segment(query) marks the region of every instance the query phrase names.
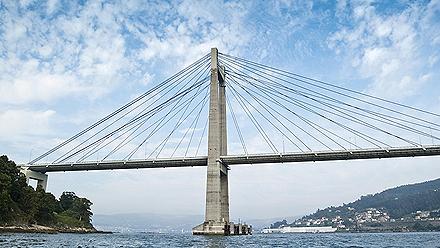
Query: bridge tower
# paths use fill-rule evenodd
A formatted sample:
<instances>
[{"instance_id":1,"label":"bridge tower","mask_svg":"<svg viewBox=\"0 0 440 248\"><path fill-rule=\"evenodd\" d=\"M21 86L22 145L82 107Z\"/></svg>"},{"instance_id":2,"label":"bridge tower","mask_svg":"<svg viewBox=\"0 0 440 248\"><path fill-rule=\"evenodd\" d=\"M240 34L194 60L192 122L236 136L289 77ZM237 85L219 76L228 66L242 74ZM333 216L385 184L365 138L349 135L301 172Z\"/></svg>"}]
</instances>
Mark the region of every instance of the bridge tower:
<instances>
[{"instance_id":1,"label":"bridge tower","mask_svg":"<svg viewBox=\"0 0 440 248\"><path fill-rule=\"evenodd\" d=\"M227 135L226 120L225 77L225 68L218 65L218 52L217 48L211 48L211 70L210 93L209 116L208 139L207 181L206 192L206 199L205 222L193 228L193 234L218 235L230 235L229 208L228 173L229 168L221 163L220 156L227 155Z\"/></svg>"}]
</instances>

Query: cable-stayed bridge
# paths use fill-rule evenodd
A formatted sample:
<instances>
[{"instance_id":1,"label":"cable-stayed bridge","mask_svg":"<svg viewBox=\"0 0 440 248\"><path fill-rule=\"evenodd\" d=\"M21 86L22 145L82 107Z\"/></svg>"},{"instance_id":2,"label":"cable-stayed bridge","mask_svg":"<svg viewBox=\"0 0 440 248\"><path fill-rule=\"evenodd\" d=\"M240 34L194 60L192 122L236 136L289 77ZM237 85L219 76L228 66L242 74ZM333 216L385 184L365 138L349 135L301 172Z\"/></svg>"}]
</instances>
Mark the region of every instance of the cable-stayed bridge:
<instances>
[{"instance_id":1,"label":"cable-stayed bridge","mask_svg":"<svg viewBox=\"0 0 440 248\"><path fill-rule=\"evenodd\" d=\"M440 155L440 145L436 145L440 139L439 114L399 103L330 83L275 68L218 52L214 47L211 52L159 84L155 85L138 97L56 146L21 167L27 178L37 179L39 185L46 189L48 172L147 168L159 168L207 166L206 210L204 223L192 229L194 234L235 234L247 231L246 226L237 226L229 221L228 171L231 165L245 164L276 163L426 156Z\"/></svg>"}]
</instances>

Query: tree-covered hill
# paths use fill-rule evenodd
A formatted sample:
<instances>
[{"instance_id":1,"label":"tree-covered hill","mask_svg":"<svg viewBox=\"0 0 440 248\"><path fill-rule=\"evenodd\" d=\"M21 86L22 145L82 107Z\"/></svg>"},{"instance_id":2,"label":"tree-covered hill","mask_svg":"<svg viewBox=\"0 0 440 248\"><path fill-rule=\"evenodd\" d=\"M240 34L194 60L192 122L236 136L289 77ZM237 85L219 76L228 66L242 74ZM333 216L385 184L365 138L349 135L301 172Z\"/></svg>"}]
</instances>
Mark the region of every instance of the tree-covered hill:
<instances>
[{"instance_id":1,"label":"tree-covered hill","mask_svg":"<svg viewBox=\"0 0 440 248\"><path fill-rule=\"evenodd\" d=\"M285 226L331 226L340 228L344 230L365 231L371 231L373 227L377 231L406 231L410 230L417 231L440 230L440 179L420 183L401 186L386 190L382 192L370 195L364 196L353 202L336 207L332 206L303 217L290 224L285 221L280 221L272 224L270 228L277 228Z\"/></svg>"},{"instance_id":2,"label":"tree-covered hill","mask_svg":"<svg viewBox=\"0 0 440 248\"><path fill-rule=\"evenodd\" d=\"M420 183L402 186L386 190L378 194L366 196L348 205L356 209L377 208L385 208L391 217L396 219L417 211L428 211L440 209L440 179L436 179L436 180Z\"/></svg>"},{"instance_id":3,"label":"tree-covered hill","mask_svg":"<svg viewBox=\"0 0 440 248\"><path fill-rule=\"evenodd\" d=\"M78 197L72 192L64 192L58 200L52 193L47 193L39 186L35 191L31 186L27 185L25 176L20 172L15 163L7 158L7 156L0 156L0 226L19 225L26 225L35 224L60 228L80 228L93 229L91 222L92 213L90 208L92 204L88 199Z\"/></svg>"},{"instance_id":4,"label":"tree-covered hill","mask_svg":"<svg viewBox=\"0 0 440 248\"><path fill-rule=\"evenodd\" d=\"M337 215L347 215L351 212L355 211L359 212L369 208L383 209L388 213L391 218L398 219L406 215L419 211L428 211L440 209L440 179L414 184L401 186L394 188L372 195L363 196L354 202L337 207L331 207L321 210L307 217L308 218L333 217Z\"/></svg>"}]
</instances>

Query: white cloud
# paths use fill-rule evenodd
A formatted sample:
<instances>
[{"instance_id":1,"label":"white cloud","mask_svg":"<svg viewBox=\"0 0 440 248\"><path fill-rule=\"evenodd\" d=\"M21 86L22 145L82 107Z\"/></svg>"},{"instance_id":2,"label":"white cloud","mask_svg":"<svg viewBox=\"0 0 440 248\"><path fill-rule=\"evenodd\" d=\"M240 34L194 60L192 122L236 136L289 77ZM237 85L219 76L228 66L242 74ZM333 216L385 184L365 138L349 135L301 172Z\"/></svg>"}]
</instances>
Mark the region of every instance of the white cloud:
<instances>
[{"instance_id":1,"label":"white cloud","mask_svg":"<svg viewBox=\"0 0 440 248\"><path fill-rule=\"evenodd\" d=\"M14 142L8 139L12 137L15 139L20 139L19 137L24 135L28 135L35 136L47 134L50 129L49 128L50 119L54 117L56 111L50 110L42 111L20 110L8 110L0 113L0 140L9 140L9 142Z\"/></svg>"},{"instance_id":2,"label":"white cloud","mask_svg":"<svg viewBox=\"0 0 440 248\"><path fill-rule=\"evenodd\" d=\"M310 18L317 18L312 11L314 5L314 1L284 0L282 1L271 1L270 3L271 5L269 11L273 15L283 19L282 23L284 27L282 28L288 29L291 33L293 29L299 29L307 25Z\"/></svg>"},{"instance_id":3,"label":"white cloud","mask_svg":"<svg viewBox=\"0 0 440 248\"><path fill-rule=\"evenodd\" d=\"M74 97L81 97L96 98L112 91L114 86L127 81L127 77L135 77L143 74L146 69L139 71L140 66L127 55L125 40L121 31L121 22L122 18L118 6L93 2L77 10L74 8L65 10L67 15L59 15L52 19L45 18L38 11L22 10L23 14L18 13L19 7L10 2L8 10L2 13L4 35L0 36L3 45L1 51L5 56L0 57L0 61L3 65L0 80L3 88L14 89L8 93L8 97L0 99L1 102L14 103L51 102L69 94ZM27 93L26 89L45 88L46 84L51 84L50 92L40 97L31 92ZM48 12L54 11L57 6L56 2L52 1L47 4ZM35 75L36 80L28 75ZM23 88L19 85L28 85ZM89 94L83 94L86 90Z\"/></svg>"},{"instance_id":4,"label":"white cloud","mask_svg":"<svg viewBox=\"0 0 440 248\"><path fill-rule=\"evenodd\" d=\"M37 102L50 103L60 99L68 94L72 97L87 97L93 99L99 98L113 91L116 85L127 82L138 82L144 85L152 79L151 75L160 75L166 71L167 75L179 68L192 62L208 52L211 47L218 47L224 52L229 52L245 45L250 38L243 22L246 10L243 4L236 2L209 1L201 2L184 1L180 3L146 5L136 1L131 1L123 4L102 2L92 2L65 10L66 15L58 15L53 19L44 18L42 14L36 11L24 10L10 2L2 18L4 35L0 36L3 47L1 52L6 55L0 58L2 65L0 79L2 93L1 102L12 104L25 104ZM139 15L144 12L157 12L161 26L161 30L140 20L126 20L133 15ZM50 1L44 6L48 13L53 13L59 6L58 1ZM224 10L222 15L215 15L206 10L207 5ZM159 61L167 61L165 67L160 68L148 67ZM133 43L127 45L127 40Z\"/></svg>"},{"instance_id":5,"label":"white cloud","mask_svg":"<svg viewBox=\"0 0 440 248\"><path fill-rule=\"evenodd\" d=\"M329 43L331 48L335 48L338 52L343 51L351 61L352 66L356 68L362 77L369 79L372 81L367 90L371 94L385 97L393 99L400 99L414 94L426 84L429 80L428 73L430 65L426 61L423 51L423 47L429 44L429 39L421 34L423 27L419 26L428 10L424 6L414 5L403 11L392 15L386 16L378 14L375 8L369 3L358 4L354 9L350 21L354 22L353 28L345 28L333 34ZM431 65L435 58L434 56L431 61Z\"/></svg>"},{"instance_id":6,"label":"white cloud","mask_svg":"<svg viewBox=\"0 0 440 248\"><path fill-rule=\"evenodd\" d=\"M47 3L47 12L49 15L52 14L59 5L59 1L57 0L48 0Z\"/></svg>"},{"instance_id":7,"label":"white cloud","mask_svg":"<svg viewBox=\"0 0 440 248\"><path fill-rule=\"evenodd\" d=\"M36 59L31 59L24 61L12 57L6 62L5 66L0 69L0 73L3 75L0 79L0 101L6 103L22 104L29 102L49 102L55 99L74 93L84 92L87 87L82 88L77 83L76 79L73 75L65 74L58 74L46 69L40 69L41 65Z\"/></svg>"},{"instance_id":8,"label":"white cloud","mask_svg":"<svg viewBox=\"0 0 440 248\"><path fill-rule=\"evenodd\" d=\"M139 53L139 59L146 61L156 58L175 61L180 66L188 64L208 53L212 47L218 47L221 52L227 53L232 51L236 51L239 47L246 45L249 40L251 35L245 27L244 18L246 15L246 9L244 4L238 2L206 1L197 2L189 1L184 1L174 7L177 11L176 21L170 23L164 27L164 32L157 34L153 32L147 32L139 35L145 44L145 48ZM215 15L206 9L213 8L222 9L222 15Z\"/></svg>"}]
</instances>

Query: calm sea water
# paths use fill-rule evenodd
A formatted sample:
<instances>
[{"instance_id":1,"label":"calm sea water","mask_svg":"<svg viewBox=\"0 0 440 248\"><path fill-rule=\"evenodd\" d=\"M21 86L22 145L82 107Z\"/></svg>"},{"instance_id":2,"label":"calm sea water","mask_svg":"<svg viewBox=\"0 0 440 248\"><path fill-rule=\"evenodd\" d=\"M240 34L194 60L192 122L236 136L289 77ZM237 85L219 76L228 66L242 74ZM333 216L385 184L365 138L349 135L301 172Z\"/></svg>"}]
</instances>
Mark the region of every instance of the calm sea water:
<instances>
[{"instance_id":1,"label":"calm sea water","mask_svg":"<svg viewBox=\"0 0 440 248\"><path fill-rule=\"evenodd\" d=\"M337 247L440 247L440 233L398 233L376 234L262 234L256 234L249 236L211 237L197 236L193 236L189 234L164 234L135 233L131 234L0 234L0 248L19 247L73 247L80 248L93 247L211 247L213 248L230 247Z\"/></svg>"}]
</instances>

